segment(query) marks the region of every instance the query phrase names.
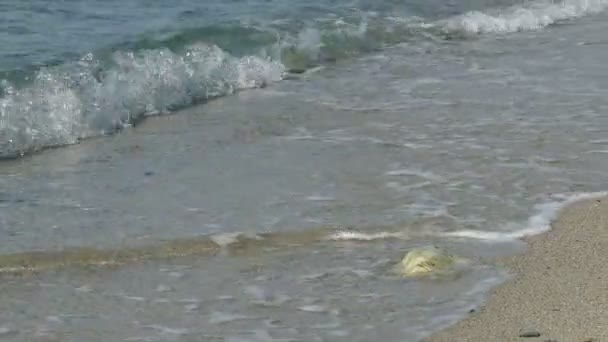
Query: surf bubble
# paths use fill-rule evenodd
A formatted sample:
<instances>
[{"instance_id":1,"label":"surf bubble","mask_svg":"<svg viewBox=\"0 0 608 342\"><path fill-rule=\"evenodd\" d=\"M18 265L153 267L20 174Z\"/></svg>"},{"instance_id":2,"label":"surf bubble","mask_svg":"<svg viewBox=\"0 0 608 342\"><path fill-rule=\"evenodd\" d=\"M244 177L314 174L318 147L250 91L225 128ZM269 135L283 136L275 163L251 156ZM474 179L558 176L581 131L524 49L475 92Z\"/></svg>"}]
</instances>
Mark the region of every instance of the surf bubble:
<instances>
[{"instance_id":1,"label":"surf bubble","mask_svg":"<svg viewBox=\"0 0 608 342\"><path fill-rule=\"evenodd\" d=\"M509 225L510 231L492 231L470 230L462 230L442 233L442 236L462 238L467 238L485 241L491 241L500 242L520 239L527 236L537 235L545 232L551 230L551 223L555 220L562 209L574 203L585 200L602 198L608 196L608 191L581 193L571 194L559 194L551 196L556 200L535 205L536 213L529 218L526 223L522 225L512 224Z\"/></svg>"},{"instance_id":2,"label":"surf bubble","mask_svg":"<svg viewBox=\"0 0 608 342\"><path fill-rule=\"evenodd\" d=\"M601 12L608 7L608 0L565 0L560 2L548 1L541 1L531 2L525 5L517 5L488 13L477 11L473 11L442 21L439 26L443 26L444 29L449 32L461 32L473 34L494 33L510 33L515 32L537 30L553 24L559 21L581 17L587 15Z\"/></svg>"},{"instance_id":3,"label":"surf bubble","mask_svg":"<svg viewBox=\"0 0 608 342\"><path fill-rule=\"evenodd\" d=\"M73 144L84 138L111 133L134 123L148 115L170 112L206 100L232 94L240 90L263 87L284 77L285 68L281 63L257 56L236 57L214 45L198 43L186 47L183 52L178 53L165 48L135 51L116 51L108 62L103 62L91 54L87 54L79 60L41 69L35 75L32 82L18 89L7 82L3 85L4 93L0 100L0 158L13 157L48 147Z\"/></svg>"},{"instance_id":4,"label":"surf bubble","mask_svg":"<svg viewBox=\"0 0 608 342\"><path fill-rule=\"evenodd\" d=\"M369 233L353 231L340 231L330 234L325 238L326 240L341 241L371 241L376 240L387 239L392 238L403 239L407 238L407 234L403 232L385 232Z\"/></svg>"}]
</instances>

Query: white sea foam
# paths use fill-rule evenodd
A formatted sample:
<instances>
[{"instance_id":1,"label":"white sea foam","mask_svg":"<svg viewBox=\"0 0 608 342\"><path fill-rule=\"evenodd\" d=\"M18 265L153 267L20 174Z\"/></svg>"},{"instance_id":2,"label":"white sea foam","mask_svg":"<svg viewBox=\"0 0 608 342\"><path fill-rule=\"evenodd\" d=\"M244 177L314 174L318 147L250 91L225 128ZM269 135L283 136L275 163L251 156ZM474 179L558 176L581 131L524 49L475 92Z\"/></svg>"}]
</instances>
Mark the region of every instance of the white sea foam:
<instances>
[{"instance_id":1,"label":"white sea foam","mask_svg":"<svg viewBox=\"0 0 608 342\"><path fill-rule=\"evenodd\" d=\"M0 157L7 157L49 146L71 144L82 138L103 134L132 123L146 115L165 112L211 98L230 94L241 89L260 87L283 78L284 68L282 64L255 56L233 57L215 45L193 44L185 49L184 53L178 54L167 49L143 50L136 53L119 51L114 54L110 65L100 72L100 62L91 54L84 56L80 61L44 69L38 72L32 83L25 88L17 90L8 84L3 85L5 96L0 99Z\"/></svg>"},{"instance_id":2,"label":"white sea foam","mask_svg":"<svg viewBox=\"0 0 608 342\"><path fill-rule=\"evenodd\" d=\"M149 325L145 325L141 327L143 328L150 329L155 331L162 335L185 335L189 333L190 331L189 329L177 328L173 328L157 324L153 324Z\"/></svg>"},{"instance_id":3,"label":"white sea foam","mask_svg":"<svg viewBox=\"0 0 608 342\"><path fill-rule=\"evenodd\" d=\"M246 320L255 319L255 317L246 316L246 315L235 314L226 312L215 312L210 315L209 322L211 324L221 324L242 320Z\"/></svg>"},{"instance_id":4,"label":"white sea foam","mask_svg":"<svg viewBox=\"0 0 608 342\"><path fill-rule=\"evenodd\" d=\"M328 311L328 308L326 306L314 304L310 304L312 305L308 305L300 306L298 309L305 312L312 312L317 313L324 312Z\"/></svg>"},{"instance_id":5,"label":"white sea foam","mask_svg":"<svg viewBox=\"0 0 608 342\"><path fill-rule=\"evenodd\" d=\"M426 171L417 169L399 169L386 172L386 176L413 176L418 177L432 181L437 182L445 181L443 177L434 173L430 171Z\"/></svg>"},{"instance_id":6,"label":"white sea foam","mask_svg":"<svg viewBox=\"0 0 608 342\"><path fill-rule=\"evenodd\" d=\"M472 11L462 15L448 19L439 23L439 26L450 32L457 31L474 34L491 33L505 33L535 30L540 29L560 21L577 18L587 15L598 13L604 10L608 7L608 0L565 0L560 2L550 1L541 1L531 2L524 5L518 5L500 10L489 12Z\"/></svg>"},{"instance_id":7,"label":"white sea foam","mask_svg":"<svg viewBox=\"0 0 608 342\"><path fill-rule=\"evenodd\" d=\"M259 240L263 239L263 238L253 233L231 232L227 233L221 233L210 235L209 239L218 245L218 246L222 247L226 247L232 244L237 243L242 239L255 240Z\"/></svg>"},{"instance_id":8,"label":"white sea foam","mask_svg":"<svg viewBox=\"0 0 608 342\"><path fill-rule=\"evenodd\" d=\"M218 233L220 234L215 234L210 236L210 239L215 243L220 246L224 247L237 242L239 237L243 234L241 233Z\"/></svg>"},{"instance_id":9,"label":"white sea foam","mask_svg":"<svg viewBox=\"0 0 608 342\"><path fill-rule=\"evenodd\" d=\"M166 112L204 100L233 93L237 90L258 87L283 79L287 68L276 55L272 61L269 52L254 56L235 57L214 45L198 43L186 47L179 53L163 48L133 52L117 51L108 64L91 54L84 55L80 60L42 69L32 78L32 82L21 90L6 81L1 84L2 96L0 100L0 157L9 157L46 147L77 143L80 139L107 133L135 122L146 115ZM461 33L468 34L501 33L540 29L557 22L600 12L608 8L608 0L563 0L558 2L545 0L531 2L502 9L475 11L435 22L422 23L414 18L407 17L397 21L392 18L374 19L375 25L383 28L389 37L400 28L426 35L435 33L439 30L451 35ZM364 16L358 24L347 24L337 20L328 32L314 27L308 27L283 43L295 48L306 59L310 59L309 68L320 63L325 36L338 44L332 49L350 48L352 41L373 39L368 30L368 18ZM348 110L369 110L358 105ZM386 110L402 110L402 108L382 108ZM348 142L342 138L332 142ZM407 147L418 148L423 146L412 145Z\"/></svg>"},{"instance_id":10,"label":"white sea foam","mask_svg":"<svg viewBox=\"0 0 608 342\"><path fill-rule=\"evenodd\" d=\"M581 193L570 195L557 195L553 196L557 201L548 202L536 206L536 213L528 219L527 223L518 229L517 228L509 231L492 231L470 230L463 230L443 233L444 236L494 241L508 241L539 234L547 231L551 229L551 224L556 218L561 209L578 201L599 198L608 196L608 191L603 192Z\"/></svg>"},{"instance_id":11,"label":"white sea foam","mask_svg":"<svg viewBox=\"0 0 608 342\"><path fill-rule=\"evenodd\" d=\"M331 196L313 195L311 196L306 197L306 200L311 201L317 202L334 201L335 199L335 198Z\"/></svg>"},{"instance_id":12,"label":"white sea foam","mask_svg":"<svg viewBox=\"0 0 608 342\"><path fill-rule=\"evenodd\" d=\"M383 239L395 238L400 239L404 239L408 237L404 232L386 232L370 233L351 231L340 231L328 235L325 239L327 240L342 241L350 241L348 240L357 241L369 241Z\"/></svg>"}]
</instances>

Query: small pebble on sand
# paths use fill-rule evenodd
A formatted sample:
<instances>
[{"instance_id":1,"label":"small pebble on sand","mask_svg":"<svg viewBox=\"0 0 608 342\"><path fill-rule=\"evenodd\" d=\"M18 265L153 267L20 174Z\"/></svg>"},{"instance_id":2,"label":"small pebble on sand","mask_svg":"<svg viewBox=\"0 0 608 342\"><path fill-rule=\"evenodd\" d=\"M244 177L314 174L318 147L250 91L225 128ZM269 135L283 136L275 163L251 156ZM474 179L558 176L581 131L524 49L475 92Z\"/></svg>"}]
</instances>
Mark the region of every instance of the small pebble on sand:
<instances>
[{"instance_id":1,"label":"small pebble on sand","mask_svg":"<svg viewBox=\"0 0 608 342\"><path fill-rule=\"evenodd\" d=\"M522 333L520 333L519 337L526 338L539 337L541 336L540 332L534 331L526 331Z\"/></svg>"}]
</instances>

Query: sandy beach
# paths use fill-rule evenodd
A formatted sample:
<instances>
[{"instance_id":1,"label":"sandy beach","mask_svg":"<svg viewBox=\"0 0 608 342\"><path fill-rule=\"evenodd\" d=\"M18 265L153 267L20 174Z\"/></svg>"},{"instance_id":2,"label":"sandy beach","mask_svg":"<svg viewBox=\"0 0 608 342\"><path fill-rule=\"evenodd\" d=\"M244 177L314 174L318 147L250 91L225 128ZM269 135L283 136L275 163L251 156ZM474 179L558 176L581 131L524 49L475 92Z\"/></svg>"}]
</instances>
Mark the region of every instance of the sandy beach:
<instances>
[{"instance_id":1,"label":"sandy beach","mask_svg":"<svg viewBox=\"0 0 608 342\"><path fill-rule=\"evenodd\" d=\"M595 199L578 202L563 209L552 225L553 229L548 233L528 238L529 249L527 253L498 261L499 265L512 271L513 278L495 289L482 308L473 313L466 319L449 328L430 337L427 342L450 341L551 341L563 342L608 341L608 199Z\"/></svg>"}]
</instances>

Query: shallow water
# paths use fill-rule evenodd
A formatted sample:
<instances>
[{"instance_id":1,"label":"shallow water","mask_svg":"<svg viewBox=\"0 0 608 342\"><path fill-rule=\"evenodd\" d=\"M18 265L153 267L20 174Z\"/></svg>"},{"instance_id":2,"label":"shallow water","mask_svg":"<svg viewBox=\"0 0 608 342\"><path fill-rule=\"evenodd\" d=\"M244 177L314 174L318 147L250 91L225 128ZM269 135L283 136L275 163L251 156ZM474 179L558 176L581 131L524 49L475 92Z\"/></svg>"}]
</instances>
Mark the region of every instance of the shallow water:
<instances>
[{"instance_id":1,"label":"shallow water","mask_svg":"<svg viewBox=\"0 0 608 342\"><path fill-rule=\"evenodd\" d=\"M120 132L107 137L94 135L73 145L44 150L0 163L0 288L0 337L10 341L290 341L416 341L464 316L482 301L489 288L509 277L479 258L520 252L526 247L515 238L544 231L560 204L578 194L608 190L608 120L604 114L608 106L604 92L608 87L605 13L595 14L605 6L599 2L525 5L530 9L496 9L492 3L446 6L430 14L423 8L415 13L434 25L462 30L470 36L447 40L432 38L401 41L328 63L317 60L319 68L295 75L284 74L285 64L261 58L249 65L251 56L237 57L215 50L227 65L214 69L210 89L236 91L240 85L263 86L142 120L126 121ZM84 136L72 128L95 107L100 118L147 115L172 107L177 94L185 101L198 89L198 78L183 78L172 57L159 60L157 51L119 70L104 66L118 83L106 79L71 88L56 80L57 69L50 69L47 80L59 88L25 80L2 98L0 133L3 156L74 142ZM435 244L473 260L472 268L456 279L416 280L397 278L388 271L410 248ZM257 72L266 70L281 76L272 82ZM134 92L111 103L100 101L127 91ZM134 66L157 73L120 73ZM471 9L484 10L491 18L479 12L453 17ZM71 77L75 75L71 65L59 64ZM28 63L51 58L41 52ZM243 65L256 66L238 75ZM133 107L129 101L147 95Z\"/></svg>"}]
</instances>

